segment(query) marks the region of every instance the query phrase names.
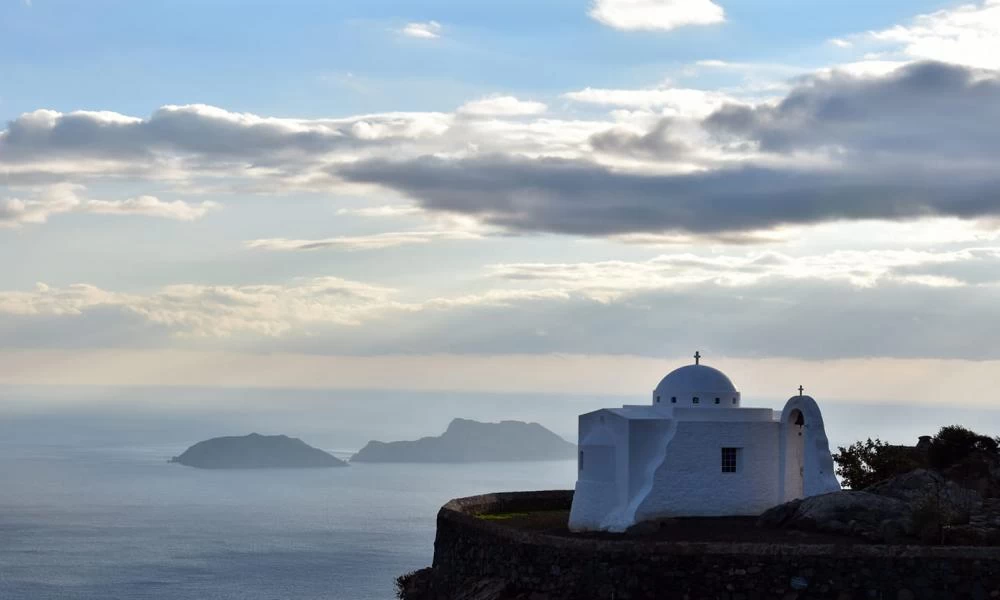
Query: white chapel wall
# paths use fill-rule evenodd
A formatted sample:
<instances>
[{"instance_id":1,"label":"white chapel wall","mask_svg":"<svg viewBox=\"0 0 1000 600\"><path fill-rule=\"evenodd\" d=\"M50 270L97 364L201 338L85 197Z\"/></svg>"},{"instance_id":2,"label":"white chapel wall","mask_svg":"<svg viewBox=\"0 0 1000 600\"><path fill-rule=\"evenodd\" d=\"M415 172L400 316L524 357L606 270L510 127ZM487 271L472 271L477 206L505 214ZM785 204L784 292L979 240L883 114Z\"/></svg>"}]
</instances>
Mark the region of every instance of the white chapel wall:
<instances>
[{"instance_id":1,"label":"white chapel wall","mask_svg":"<svg viewBox=\"0 0 1000 600\"><path fill-rule=\"evenodd\" d=\"M673 516L702 516L757 515L779 503L779 425L774 422L682 422L677 422L677 430L666 450L666 458L656 472L652 489L637 511L635 517L637 521ZM740 470L736 473L723 473L721 467L721 451L723 447L740 448Z\"/></svg>"}]
</instances>

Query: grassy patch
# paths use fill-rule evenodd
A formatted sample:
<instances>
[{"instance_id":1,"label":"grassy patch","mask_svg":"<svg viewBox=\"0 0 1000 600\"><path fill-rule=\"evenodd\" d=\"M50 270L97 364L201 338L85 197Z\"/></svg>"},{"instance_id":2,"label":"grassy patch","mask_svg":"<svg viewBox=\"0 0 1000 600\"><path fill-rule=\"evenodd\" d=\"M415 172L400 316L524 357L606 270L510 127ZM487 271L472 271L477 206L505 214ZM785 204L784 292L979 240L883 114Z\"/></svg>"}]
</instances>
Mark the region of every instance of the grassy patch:
<instances>
[{"instance_id":1,"label":"grassy patch","mask_svg":"<svg viewBox=\"0 0 1000 600\"><path fill-rule=\"evenodd\" d=\"M477 518L484 520L501 521L527 517L538 513L520 512L508 512L506 513L489 513L476 515Z\"/></svg>"}]
</instances>

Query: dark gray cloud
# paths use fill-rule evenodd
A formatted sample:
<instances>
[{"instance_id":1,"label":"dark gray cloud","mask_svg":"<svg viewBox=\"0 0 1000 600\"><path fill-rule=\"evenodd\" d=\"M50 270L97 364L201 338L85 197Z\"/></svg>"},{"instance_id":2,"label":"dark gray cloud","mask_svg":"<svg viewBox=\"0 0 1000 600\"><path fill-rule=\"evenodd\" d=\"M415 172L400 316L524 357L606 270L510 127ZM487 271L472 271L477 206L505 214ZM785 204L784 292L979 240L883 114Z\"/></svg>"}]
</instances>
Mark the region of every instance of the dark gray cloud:
<instances>
[{"instance_id":1,"label":"dark gray cloud","mask_svg":"<svg viewBox=\"0 0 1000 600\"><path fill-rule=\"evenodd\" d=\"M1000 147L1000 81L996 73L937 63L920 63L881 77L817 76L802 83L776 106L726 107L706 118L702 125L707 132L730 148L757 147L765 156L741 161L741 168L723 166L692 174L658 175L619 171L587 160L535 159L497 155L455 159L425 157L401 161L371 159L340 168L337 174L351 181L379 184L407 194L429 209L464 213L513 230L598 235L649 232L733 233L766 229L783 224L807 224L835 220L878 219L903 220L935 215L975 218L1000 214L1000 175L994 163ZM670 138L670 121L662 121L644 136L613 130L591 138L593 148L626 156L672 160L684 154L684 144Z\"/></svg>"},{"instance_id":2,"label":"dark gray cloud","mask_svg":"<svg viewBox=\"0 0 1000 600\"><path fill-rule=\"evenodd\" d=\"M676 139L670 138L670 131L674 120L670 118L664 118L650 131L642 135L620 129L613 129L593 135L590 139L591 146L599 152L628 156L644 159L650 158L663 159L679 158L689 154L691 150L690 146Z\"/></svg>"},{"instance_id":3,"label":"dark gray cloud","mask_svg":"<svg viewBox=\"0 0 1000 600\"><path fill-rule=\"evenodd\" d=\"M427 157L399 162L384 160L363 161L341 169L338 173L349 181L375 183L395 189L414 198L425 208L473 215L491 224L524 231L542 231L586 235L604 235L672 231L708 234L766 229L783 224L805 224L841 219L909 219L932 215L949 215L969 218L1000 214L1000 174L986 173L954 180L928 174L810 171L752 167L673 176L624 173L586 161L514 158L497 155L456 160Z\"/></svg>"},{"instance_id":4,"label":"dark gray cloud","mask_svg":"<svg viewBox=\"0 0 1000 600\"><path fill-rule=\"evenodd\" d=\"M42 110L25 114L7 123L6 129L0 132L0 162L14 163L62 157L107 158L138 161L163 153L170 155L199 155L221 161L229 159L255 159L267 164L274 164L289 156L304 157L340 150L352 150L408 137L419 117L402 115L378 115L341 120L308 120L274 119L229 112L209 105L166 106L157 110L148 118L141 119L105 112L82 112L64 113ZM433 121L436 115L423 115L423 119Z\"/></svg>"},{"instance_id":5,"label":"dark gray cloud","mask_svg":"<svg viewBox=\"0 0 1000 600\"><path fill-rule=\"evenodd\" d=\"M932 159L928 167L957 168L956 161L971 161L973 167L981 166L1000 150L1000 80L999 73L934 62L924 62L906 66L882 77L858 77L836 72L831 75L810 78L794 89L777 106L726 106L704 120L706 127L717 134L757 142L764 151L782 153L813 150L834 146L843 151L848 159L863 160L884 159L891 162Z\"/></svg>"}]
</instances>

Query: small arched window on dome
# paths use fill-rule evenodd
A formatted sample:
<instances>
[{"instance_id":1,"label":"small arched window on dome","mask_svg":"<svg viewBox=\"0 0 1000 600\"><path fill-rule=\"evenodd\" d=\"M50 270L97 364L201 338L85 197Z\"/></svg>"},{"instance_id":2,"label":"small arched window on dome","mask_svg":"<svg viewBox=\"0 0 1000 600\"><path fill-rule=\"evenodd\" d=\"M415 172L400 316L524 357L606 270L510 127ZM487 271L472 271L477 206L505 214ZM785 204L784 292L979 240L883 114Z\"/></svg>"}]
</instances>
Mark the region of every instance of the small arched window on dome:
<instances>
[{"instance_id":1,"label":"small arched window on dome","mask_svg":"<svg viewBox=\"0 0 1000 600\"><path fill-rule=\"evenodd\" d=\"M734 397L732 400L732 404L737 404L737 398Z\"/></svg>"},{"instance_id":2,"label":"small arched window on dome","mask_svg":"<svg viewBox=\"0 0 1000 600\"><path fill-rule=\"evenodd\" d=\"M657 395L656 398L656 403L660 403L661 399L659 395Z\"/></svg>"},{"instance_id":3,"label":"small arched window on dome","mask_svg":"<svg viewBox=\"0 0 1000 600\"><path fill-rule=\"evenodd\" d=\"M698 404L700 403L700 399L697 397L693 397L692 402L694 404Z\"/></svg>"},{"instance_id":4,"label":"small arched window on dome","mask_svg":"<svg viewBox=\"0 0 1000 600\"><path fill-rule=\"evenodd\" d=\"M671 399L671 403L675 404L677 403L677 399L676 396L673 396Z\"/></svg>"},{"instance_id":5,"label":"small arched window on dome","mask_svg":"<svg viewBox=\"0 0 1000 600\"><path fill-rule=\"evenodd\" d=\"M715 399L715 404L718 405L720 404L721 400L721 398L717 397Z\"/></svg>"}]
</instances>

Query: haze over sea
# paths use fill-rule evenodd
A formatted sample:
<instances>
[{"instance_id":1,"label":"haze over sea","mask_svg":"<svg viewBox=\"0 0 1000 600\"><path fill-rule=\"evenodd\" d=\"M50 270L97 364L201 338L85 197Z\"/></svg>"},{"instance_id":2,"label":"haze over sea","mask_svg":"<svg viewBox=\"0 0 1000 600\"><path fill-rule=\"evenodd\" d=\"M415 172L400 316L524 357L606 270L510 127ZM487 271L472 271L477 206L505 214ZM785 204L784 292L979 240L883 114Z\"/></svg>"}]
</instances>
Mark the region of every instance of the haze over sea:
<instances>
[{"instance_id":1,"label":"haze over sea","mask_svg":"<svg viewBox=\"0 0 1000 600\"><path fill-rule=\"evenodd\" d=\"M0 596L6 600L220 599L381 600L392 598L394 576L429 564L432 555L435 512L447 498L497 489L530 489L571 486L575 472L572 461L518 464L442 465L389 465L359 464L342 469L259 471L206 471L165 464L165 458L184 450L177 446L1 446L0 475L4 490L0 497Z\"/></svg>"},{"instance_id":2,"label":"haze over sea","mask_svg":"<svg viewBox=\"0 0 1000 600\"><path fill-rule=\"evenodd\" d=\"M343 469L247 471L204 471L165 462L202 438L251 432L292 434L345 458L369 439L393 440L440 434L452 417L535 420L573 441L577 413L601 406L645 402L644 398L385 392L238 390L170 388L86 389L0 388L0 597L4 600L237 600L384 600L392 597L394 576L431 564L436 510L450 498L492 491L571 488L575 479L574 461L467 464L356 464ZM832 444L841 445L870 435L905 444L945 423L958 422L992 434L1000 430L1000 412L848 404L830 400L823 404ZM780 401L747 397L746 404L777 407ZM198 410L200 398L213 398L212 411ZM74 397L87 399L87 410L72 409ZM106 408L95 408L95 394L107 399Z\"/></svg>"}]
</instances>

